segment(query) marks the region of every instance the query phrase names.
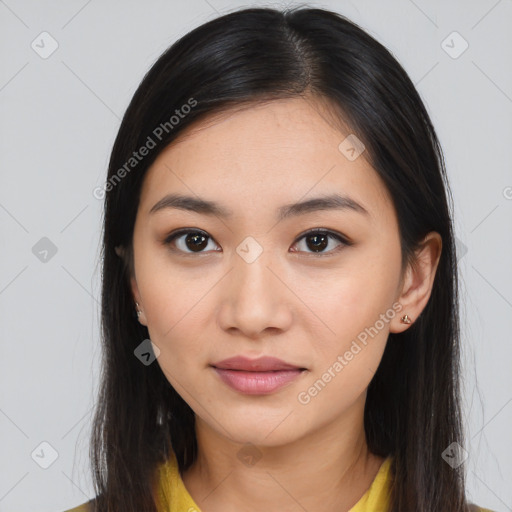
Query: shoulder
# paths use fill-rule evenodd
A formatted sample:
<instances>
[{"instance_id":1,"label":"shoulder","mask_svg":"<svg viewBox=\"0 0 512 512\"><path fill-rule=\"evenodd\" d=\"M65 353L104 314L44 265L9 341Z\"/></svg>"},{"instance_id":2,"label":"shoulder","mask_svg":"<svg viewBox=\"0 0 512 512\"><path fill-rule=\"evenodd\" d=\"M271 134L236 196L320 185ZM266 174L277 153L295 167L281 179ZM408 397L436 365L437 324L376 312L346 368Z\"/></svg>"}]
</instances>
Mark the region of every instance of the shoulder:
<instances>
[{"instance_id":1,"label":"shoulder","mask_svg":"<svg viewBox=\"0 0 512 512\"><path fill-rule=\"evenodd\" d=\"M474 504L469 504L469 508L470 512L495 512L491 510L486 508L480 507L478 505Z\"/></svg>"},{"instance_id":2,"label":"shoulder","mask_svg":"<svg viewBox=\"0 0 512 512\"><path fill-rule=\"evenodd\" d=\"M92 501L89 501L71 509L62 512L92 512Z\"/></svg>"}]
</instances>

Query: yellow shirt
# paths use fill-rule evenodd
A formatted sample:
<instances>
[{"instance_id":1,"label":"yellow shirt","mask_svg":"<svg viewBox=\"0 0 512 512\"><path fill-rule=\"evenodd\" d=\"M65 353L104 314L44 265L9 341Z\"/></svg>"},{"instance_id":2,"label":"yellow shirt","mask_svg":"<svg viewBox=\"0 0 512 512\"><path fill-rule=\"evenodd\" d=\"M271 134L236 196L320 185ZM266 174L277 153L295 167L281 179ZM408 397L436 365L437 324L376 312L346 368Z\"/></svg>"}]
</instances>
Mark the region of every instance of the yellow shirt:
<instances>
[{"instance_id":1,"label":"yellow shirt","mask_svg":"<svg viewBox=\"0 0 512 512\"><path fill-rule=\"evenodd\" d=\"M201 512L201 510L192 498L188 492L179 473L177 462L173 453L168 465L167 463L161 467L161 477L162 485L160 489L160 498L165 505L164 512ZM386 511L389 506L389 492L388 481L391 458L389 456L382 464L375 478L370 487L355 505L351 508L349 512L367 512Z\"/></svg>"},{"instance_id":2,"label":"yellow shirt","mask_svg":"<svg viewBox=\"0 0 512 512\"><path fill-rule=\"evenodd\" d=\"M167 463L161 465L158 469L160 481L159 493L159 497L163 505L162 512L201 512L201 510L192 498L186 488L180 475L176 458L173 452ZM390 491L390 471L391 457L387 457L382 464L374 480L369 488L354 506L348 512L383 512L387 511L389 507ZM89 512L88 504L84 504L65 512ZM482 508L475 507L475 510L483 512L492 512L491 510Z\"/></svg>"}]
</instances>

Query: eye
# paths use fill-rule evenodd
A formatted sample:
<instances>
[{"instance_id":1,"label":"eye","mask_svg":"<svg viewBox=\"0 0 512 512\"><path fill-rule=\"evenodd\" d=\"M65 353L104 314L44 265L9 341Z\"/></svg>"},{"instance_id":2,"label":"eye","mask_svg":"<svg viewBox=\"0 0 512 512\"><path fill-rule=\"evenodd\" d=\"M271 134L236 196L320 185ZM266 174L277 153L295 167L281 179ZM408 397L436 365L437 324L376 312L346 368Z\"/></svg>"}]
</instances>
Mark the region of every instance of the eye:
<instances>
[{"instance_id":1,"label":"eye","mask_svg":"<svg viewBox=\"0 0 512 512\"><path fill-rule=\"evenodd\" d=\"M337 252L346 246L353 245L346 238L339 234L325 229L316 229L305 233L298 238L294 244L295 245L305 239L305 248L311 250L310 254L316 254L320 256L327 255ZM174 243L176 249L181 252L187 254L198 254L206 252L204 249L208 247L208 241L214 241L205 231L194 229L182 229L170 234L164 241L164 245L170 245ZM339 245L327 251L323 250L330 246L330 239L339 242ZM292 250L292 252L309 252L304 250ZM220 251L213 249L216 253Z\"/></svg>"},{"instance_id":2,"label":"eye","mask_svg":"<svg viewBox=\"0 0 512 512\"><path fill-rule=\"evenodd\" d=\"M178 250L187 254L191 254L204 252L203 249L208 246L208 239L213 240L207 233L200 230L182 229L170 234L165 240L163 244L169 245L176 240L176 245ZM186 250L190 248L190 252Z\"/></svg>"},{"instance_id":3,"label":"eye","mask_svg":"<svg viewBox=\"0 0 512 512\"><path fill-rule=\"evenodd\" d=\"M305 240L305 247L313 251L308 254L318 254L319 256L330 255L339 251L345 246L353 245L349 241L342 236L334 232L323 229L316 229L308 232L299 237L296 243ZM336 247L327 251L323 250L329 246L329 240L334 240L339 242L341 244ZM292 252L301 252L295 250Z\"/></svg>"}]
</instances>

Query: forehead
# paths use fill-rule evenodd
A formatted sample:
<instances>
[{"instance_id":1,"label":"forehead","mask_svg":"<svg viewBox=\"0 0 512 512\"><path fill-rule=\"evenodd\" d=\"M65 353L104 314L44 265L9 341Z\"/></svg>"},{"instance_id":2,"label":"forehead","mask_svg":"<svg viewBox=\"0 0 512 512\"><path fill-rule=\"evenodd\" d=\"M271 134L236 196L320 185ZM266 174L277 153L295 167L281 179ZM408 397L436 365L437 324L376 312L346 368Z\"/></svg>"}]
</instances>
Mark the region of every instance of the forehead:
<instances>
[{"instance_id":1,"label":"forehead","mask_svg":"<svg viewBox=\"0 0 512 512\"><path fill-rule=\"evenodd\" d=\"M388 193L379 176L366 160L364 152L357 158L348 158L345 149L346 139L350 134L332 123L332 117L325 107L300 98L273 101L216 116L209 120L199 122L188 129L160 154L146 174L141 195L141 207L148 211L166 192L181 192L221 202L236 213L242 206L247 212L252 204L256 210L293 202L308 196L327 195L333 193L348 195L365 206L373 216L383 215L392 207Z\"/></svg>"}]
</instances>

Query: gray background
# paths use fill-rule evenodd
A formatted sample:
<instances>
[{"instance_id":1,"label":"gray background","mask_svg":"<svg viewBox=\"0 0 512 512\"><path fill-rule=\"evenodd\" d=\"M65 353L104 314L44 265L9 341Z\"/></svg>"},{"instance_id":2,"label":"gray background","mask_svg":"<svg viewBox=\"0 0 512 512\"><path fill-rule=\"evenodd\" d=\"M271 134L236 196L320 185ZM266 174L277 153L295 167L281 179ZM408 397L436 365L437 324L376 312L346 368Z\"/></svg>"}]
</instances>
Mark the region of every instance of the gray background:
<instances>
[{"instance_id":1,"label":"gray background","mask_svg":"<svg viewBox=\"0 0 512 512\"><path fill-rule=\"evenodd\" d=\"M242 6L284 4L217 0L190 0L186 2L90 0L56 1L0 0L0 131L1 184L0 193L1 262L0 273L1 353L0 439L2 444L0 490L0 512L61 511L93 496L88 467L88 438L99 373L99 250L102 204L91 192L104 181L110 150L124 111L141 78L158 56L176 39L203 22ZM441 141L455 199L455 224L459 247L462 305L464 382L468 491L472 501L498 511L512 511L512 378L511 374L512 284L512 114L512 0L429 2L425 0L363 1L338 1L308 4L330 8L348 16L389 48L409 73L426 104Z\"/></svg>"}]
</instances>

